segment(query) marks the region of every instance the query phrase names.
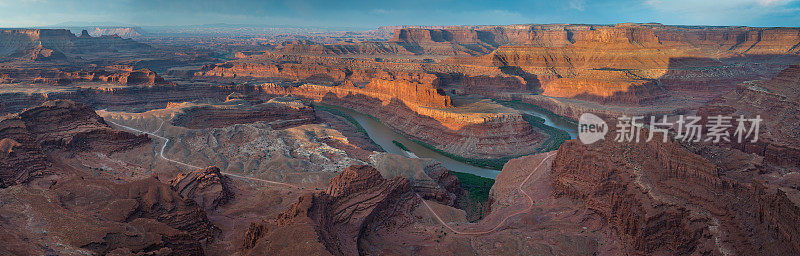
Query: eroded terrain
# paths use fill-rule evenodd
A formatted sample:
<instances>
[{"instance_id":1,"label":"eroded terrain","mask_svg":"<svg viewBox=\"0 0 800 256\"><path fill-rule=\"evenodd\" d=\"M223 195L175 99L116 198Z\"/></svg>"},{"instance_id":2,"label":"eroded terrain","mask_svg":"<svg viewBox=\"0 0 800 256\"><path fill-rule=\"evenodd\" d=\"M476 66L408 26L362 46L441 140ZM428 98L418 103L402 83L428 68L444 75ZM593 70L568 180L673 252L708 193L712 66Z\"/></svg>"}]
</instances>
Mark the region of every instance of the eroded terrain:
<instances>
[{"instance_id":1,"label":"eroded terrain","mask_svg":"<svg viewBox=\"0 0 800 256\"><path fill-rule=\"evenodd\" d=\"M65 29L0 29L0 159L0 255L62 255L544 255L790 255L800 253L800 188L797 111L800 82L800 29L619 24L613 25L534 25L383 28L355 33L264 35L260 44L248 44L241 36L219 37L214 31L177 39L157 33L147 34L132 28L88 28L78 36ZM574 138L577 117L586 111L610 120L625 115L695 114L763 117L761 140L755 143L708 143L658 139L645 143L618 143L607 139L587 146ZM375 140L376 126L394 133L391 141ZM477 176L450 161L480 170Z\"/></svg>"}]
</instances>

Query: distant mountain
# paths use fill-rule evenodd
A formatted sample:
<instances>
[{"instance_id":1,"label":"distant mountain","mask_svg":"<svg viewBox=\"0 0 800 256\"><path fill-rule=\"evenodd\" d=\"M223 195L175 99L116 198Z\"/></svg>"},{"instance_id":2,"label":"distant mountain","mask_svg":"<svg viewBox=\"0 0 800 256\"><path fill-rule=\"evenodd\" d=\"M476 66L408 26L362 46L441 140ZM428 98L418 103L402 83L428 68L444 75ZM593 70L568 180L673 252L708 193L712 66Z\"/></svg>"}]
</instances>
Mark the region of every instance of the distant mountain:
<instances>
[{"instance_id":1,"label":"distant mountain","mask_svg":"<svg viewBox=\"0 0 800 256\"><path fill-rule=\"evenodd\" d=\"M66 59L66 54L77 54L91 52L115 52L121 50L130 50L147 49L151 46L128 39L124 39L120 37L114 36L93 37L86 31L81 31L80 36L77 36L66 29L0 29L0 58L4 58L8 57L17 59L38 60L49 60Z\"/></svg>"},{"instance_id":2,"label":"distant mountain","mask_svg":"<svg viewBox=\"0 0 800 256\"><path fill-rule=\"evenodd\" d=\"M138 27L96 27L94 28L89 28L85 29L93 36L112 35L117 35L123 38L133 38L140 37L147 33Z\"/></svg>"},{"instance_id":3,"label":"distant mountain","mask_svg":"<svg viewBox=\"0 0 800 256\"><path fill-rule=\"evenodd\" d=\"M135 25L116 22L89 22L69 21L47 26L42 26L42 28L56 28L77 27L133 27Z\"/></svg>"}]
</instances>

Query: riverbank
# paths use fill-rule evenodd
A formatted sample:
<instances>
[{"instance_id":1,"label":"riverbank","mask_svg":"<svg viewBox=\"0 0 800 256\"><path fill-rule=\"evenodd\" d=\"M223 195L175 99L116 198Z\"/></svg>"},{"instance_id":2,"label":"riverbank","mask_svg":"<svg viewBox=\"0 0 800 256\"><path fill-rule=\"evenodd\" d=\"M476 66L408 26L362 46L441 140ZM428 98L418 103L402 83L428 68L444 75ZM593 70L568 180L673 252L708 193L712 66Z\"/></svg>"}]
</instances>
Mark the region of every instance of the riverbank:
<instances>
[{"instance_id":1,"label":"riverbank","mask_svg":"<svg viewBox=\"0 0 800 256\"><path fill-rule=\"evenodd\" d=\"M313 105L338 115L342 116L355 125L361 131L366 133L371 140L388 152L403 155L403 151L411 152L417 156L437 159L443 162L454 161L463 164L459 168L464 169L464 165L480 169L463 172L474 174L479 176L493 179L496 175L509 160L530 154L490 159L470 158L457 155L447 152L427 143L408 137L390 127L374 116L356 111L345 107L316 102ZM542 142L533 154L547 152L555 150L565 141L577 137L577 122L557 115L543 108L518 101L497 101L507 106L523 112L523 118L538 132L545 134L548 138ZM364 128L365 122L373 123L377 126L391 130L391 132L382 131L380 136L399 137L403 139L392 139L382 144ZM413 145L412 148L401 148L395 141L402 145ZM428 154L418 152L420 147L424 147ZM360 122L354 115L364 117ZM486 169L493 171L487 174ZM386 130L384 129L372 129L376 130ZM457 169L450 169L457 172ZM448 168L452 167L445 164Z\"/></svg>"}]
</instances>

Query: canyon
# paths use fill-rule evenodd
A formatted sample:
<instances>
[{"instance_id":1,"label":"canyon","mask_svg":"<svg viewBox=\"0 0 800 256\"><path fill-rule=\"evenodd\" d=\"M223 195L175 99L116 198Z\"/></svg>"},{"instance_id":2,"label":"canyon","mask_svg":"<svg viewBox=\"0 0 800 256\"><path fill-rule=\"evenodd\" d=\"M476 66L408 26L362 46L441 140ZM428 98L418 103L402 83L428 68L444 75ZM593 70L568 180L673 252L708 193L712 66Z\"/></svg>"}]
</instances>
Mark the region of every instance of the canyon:
<instances>
[{"instance_id":1,"label":"canyon","mask_svg":"<svg viewBox=\"0 0 800 256\"><path fill-rule=\"evenodd\" d=\"M21 255L704 255L791 255L800 253L800 195L798 113L800 78L800 28L674 26L651 23L626 23L609 25L548 24L437 26L390 26L361 32L223 25L167 27L84 27L49 29L0 29L0 215L0 254ZM623 116L697 115L762 118L758 141L691 142L674 139L675 126L663 137L637 143L606 139L586 145L579 138L578 118L584 113L593 113L613 126ZM734 135L735 125L724 130Z\"/></svg>"}]
</instances>

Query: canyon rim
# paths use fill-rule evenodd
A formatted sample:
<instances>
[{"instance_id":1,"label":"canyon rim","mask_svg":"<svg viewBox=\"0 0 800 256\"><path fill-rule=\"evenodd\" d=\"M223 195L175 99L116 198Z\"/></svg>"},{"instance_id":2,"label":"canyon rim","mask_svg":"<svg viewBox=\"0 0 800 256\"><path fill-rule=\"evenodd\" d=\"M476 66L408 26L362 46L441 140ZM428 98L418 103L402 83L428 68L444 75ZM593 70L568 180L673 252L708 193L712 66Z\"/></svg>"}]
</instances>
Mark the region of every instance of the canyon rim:
<instances>
[{"instance_id":1,"label":"canyon rim","mask_svg":"<svg viewBox=\"0 0 800 256\"><path fill-rule=\"evenodd\" d=\"M800 19L800 1L564 1L413 1L409 2L319 1L272 2L250 1L79 1L65 2L0 0L0 255L800 255Z\"/></svg>"}]
</instances>

